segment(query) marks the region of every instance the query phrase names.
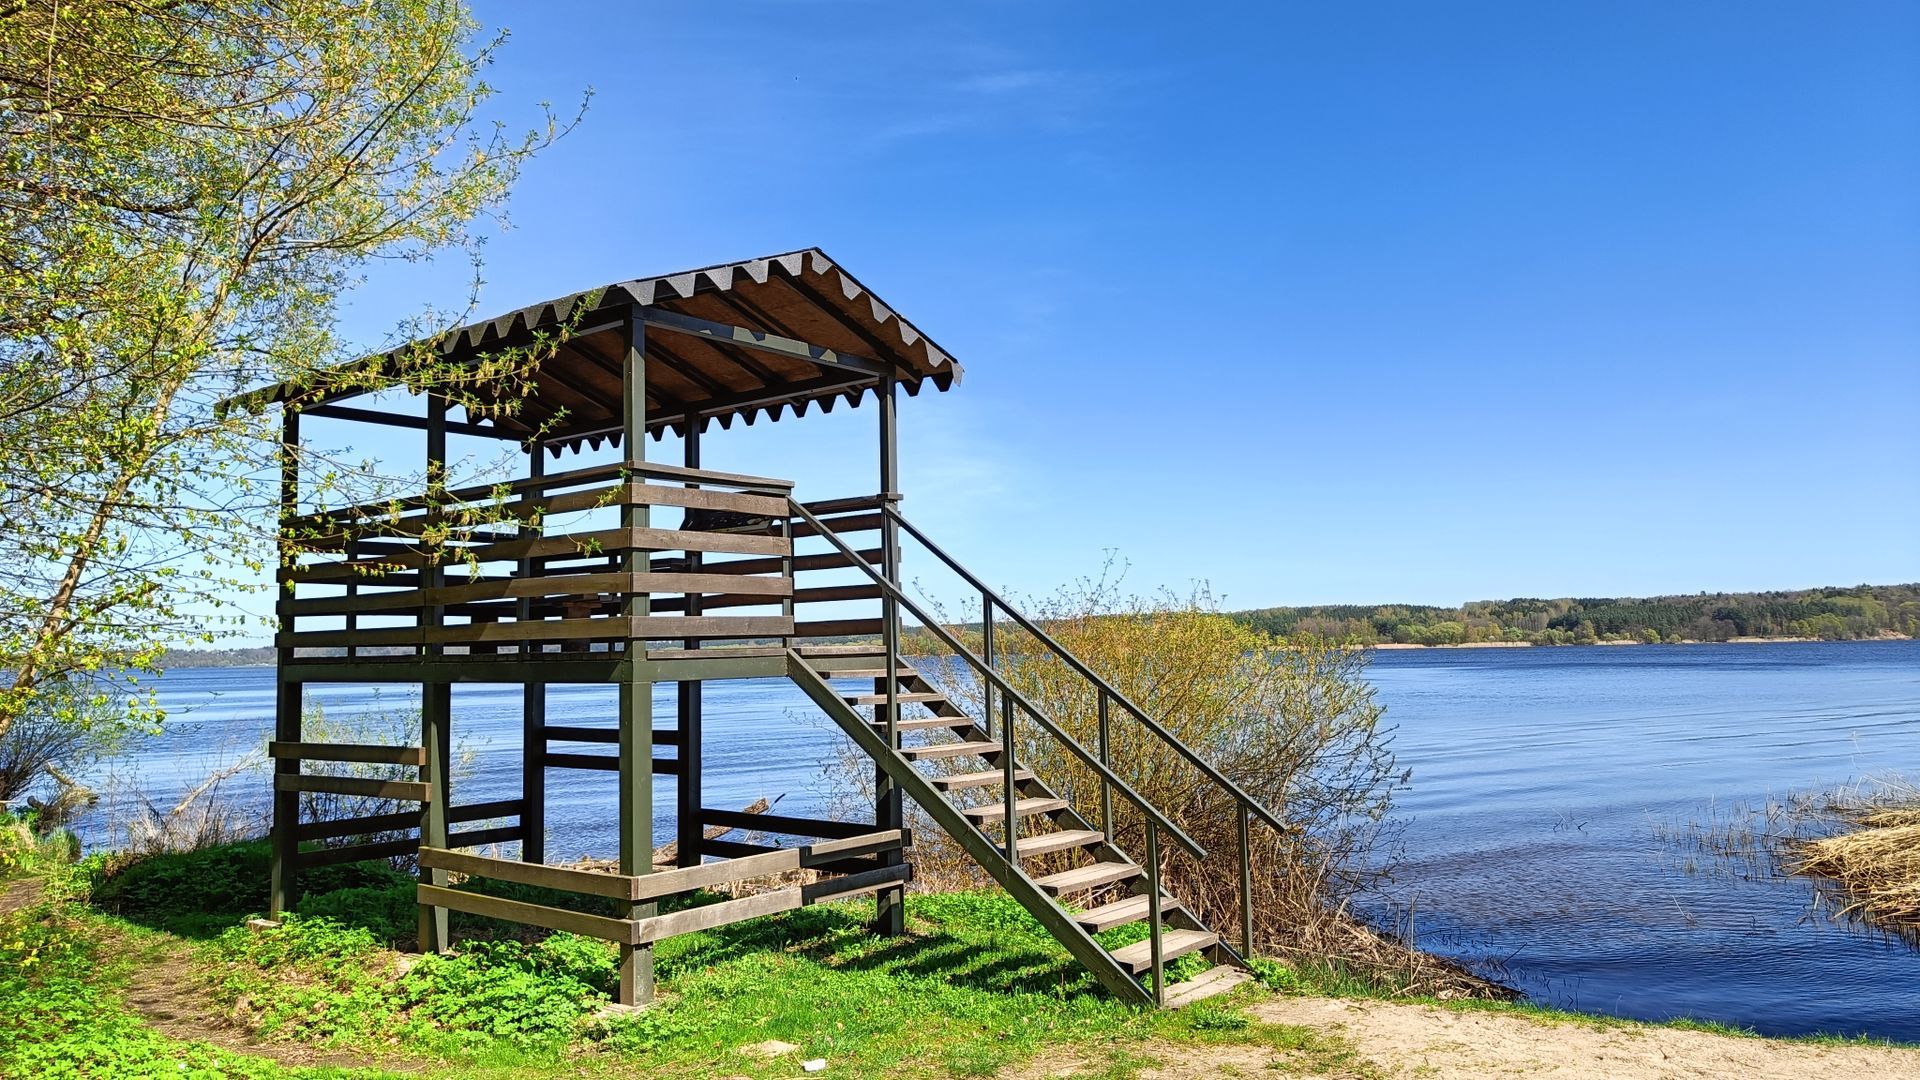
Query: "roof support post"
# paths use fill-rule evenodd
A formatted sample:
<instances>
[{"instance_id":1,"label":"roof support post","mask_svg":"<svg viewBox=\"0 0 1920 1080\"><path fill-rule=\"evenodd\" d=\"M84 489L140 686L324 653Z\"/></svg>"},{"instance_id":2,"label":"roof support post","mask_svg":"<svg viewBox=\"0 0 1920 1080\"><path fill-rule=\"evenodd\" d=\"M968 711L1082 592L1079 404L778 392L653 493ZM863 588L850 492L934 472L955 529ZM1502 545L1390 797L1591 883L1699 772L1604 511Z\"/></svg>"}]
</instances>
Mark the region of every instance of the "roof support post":
<instances>
[{"instance_id":1,"label":"roof support post","mask_svg":"<svg viewBox=\"0 0 1920 1080\"><path fill-rule=\"evenodd\" d=\"M269 918L278 918L298 900L297 875L299 792L280 789L277 779L273 797L272 839L270 861ZM299 414L292 405L283 406L282 443L280 448L281 486L279 553L284 567L287 558L288 528L298 512L298 468ZM301 742L303 695L301 683L280 681L277 688L275 714L275 739L282 742ZM276 609L280 634L289 634L295 629L291 584L276 582ZM276 758L274 764L275 775L298 774L301 762L296 758ZM277 650L277 664L283 673L294 656L294 649L283 646Z\"/></svg>"},{"instance_id":2,"label":"roof support post","mask_svg":"<svg viewBox=\"0 0 1920 1080\"><path fill-rule=\"evenodd\" d=\"M682 680L677 684L679 740L677 751L680 767L676 783L677 865L683 867L699 866L703 860L703 831L700 818L702 788L703 718L703 683L698 680ZM685 422L683 465L690 469L700 469L700 421L698 416L689 414ZM701 593L685 593L684 614L690 618L702 615ZM695 550L686 553L686 572L695 575L702 572L702 554ZM686 639L681 644L691 651L702 647L700 639Z\"/></svg>"},{"instance_id":3,"label":"roof support post","mask_svg":"<svg viewBox=\"0 0 1920 1080\"><path fill-rule=\"evenodd\" d=\"M900 630L898 602L890 595L882 598L883 673L879 688L888 700L876 708L876 720L885 722L887 743L896 750L900 746L897 668L900 664ZM896 379L887 375L878 387L879 480L881 497L889 509L898 500L896 390ZM904 828L903 791L883 767L876 770L876 829L885 831ZM904 934L904 888L894 887L877 892L875 932L886 937ZM882 518L882 564L886 581L899 583L899 531L890 513ZM896 850L880 855L882 866L898 865L904 856Z\"/></svg>"},{"instance_id":4,"label":"roof support post","mask_svg":"<svg viewBox=\"0 0 1920 1080\"><path fill-rule=\"evenodd\" d=\"M618 816L620 874L641 875L651 872L653 851L652 685L642 640L627 639L624 644L626 661L619 683L618 728L619 795ZM645 327L638 305L629 305L623 325L624 348L621 415L628 460L644 462L646 423ZM654 986L652 944L621 944L617 999L622 1004L640 1004L652 1000ZM629 503L620 509L623 528L648 528L651 516L647 505ZM628 593L621 613L630 618L649 615L651 598L646 594ZM630 574L649 569L649 553L630 549L623 554L622 569ZM627 918L651 918L655 912L654 903L632 903Z\"/></svg>"},{"instance_id":5,"label":"roof support post","mask_svg":"<svg viewBox=\"0 0 1920 1080\"><path fill-rule=\"evenodd\" d=\"M523 686L522 810L520 820L522 861L544 864L546 720L547 688L544 682L529 680ZM528 478L538 481L543 475L545 466L542 443L536 440L528 445ZM526 557L521 559L517 569L519 577L530 578L543 572L542 560ZM523 597L516 604L516 621L531 621L532 599ZM522 538L536 539L543 530L523 521L518 532ZM543 490L537 485L527 491L525 498L536 501L544 496ZM537 652L542 646L531 644L523 646L523 656Z\"/></svg>"},{"instance_id":6,"label":"roof support post","mask_svg":"<svg viewBox=\"0 0 1920 1080\"><path fill-rule=\"evenodd\" d=\"M422 745L424 752L419 779L430 786L421 810L420 843L424 846L446 848L448 840L451 686L448 682L425 681L422 685ZM430 508L439 511L447 490L447 398L439 393L429 393L427 409L427 496ZM418 941L421 952L446 951L450 946L448 908L423 903L419 908ZM445 581L444 567L439 558L433 558L419 571L423 589L438 589ZM423 628L437 628L444 623L444 609L439 605L426 605L419 610L418 623ZM446 870L422 868L419 876L422 884L445 887L448 882ZM428 658L445 652L443 645L426 645L423 650ZM430 555L444 556L444 551L429 551Z\"/></svg>"}]
</instances>

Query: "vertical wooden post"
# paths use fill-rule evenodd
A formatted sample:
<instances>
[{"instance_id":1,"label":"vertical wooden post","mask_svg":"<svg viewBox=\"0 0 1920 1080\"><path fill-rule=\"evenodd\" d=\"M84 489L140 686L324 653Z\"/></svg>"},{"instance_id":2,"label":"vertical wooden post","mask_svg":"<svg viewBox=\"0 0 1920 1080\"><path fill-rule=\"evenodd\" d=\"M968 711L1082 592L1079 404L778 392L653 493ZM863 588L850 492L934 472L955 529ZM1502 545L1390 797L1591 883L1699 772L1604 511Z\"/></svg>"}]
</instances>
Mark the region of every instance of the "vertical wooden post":
<instances>
[{"instance_id":1,"label":"vertical wooden post","mask_svg":"<svg viewBox=\"0 0 1920 1080\"><path fill-rule=\"evenodd\" d=\"M1251 886L1250 809L1242 802L1238 807L1238 836L1240 852L1240 909L1242 930L1241 957L1251 959L1254 955L1253 908Z\"/></svg>"},{"instance_id":2,"label":"vertical wooden post","mask_svg":"<svg viewBox=\"0 0 1920 1080\"><path fill-rule=\"evenodd\" d=\"M676 784L677 865L683 867L698 866L703 860L703 833L699 817L702 798L703 710L703 683L697 680L684 680L678 683L679 773ZM685 419L684 463L687 468L700 469L700 416L690 413ZM685 616L694 617L702 614L701 595L698 591L685 594ZM689 550L686 554L686 570L691 574L701 573L702 553ZM701 648L700 639L686 639L682 645L689 650Z\"/></svg>"},{"instance_id":3,"label":"vertical wooden post","mask_svg":"<svg viewBox=\"0 0 1920 1080\"><path fill-rule=\"evenodd\" d=\"M996 668L996 648L994 622L994 607L991 595L983 590L981 607L982 615L982 647L981 656L987 668ZM994 734L994 695L995 685L990 678L982 677L981 682L982 703L981 722L983 731L990 737Z\"/></svg>"},{"instance_id":4,"label":"vertical wooden post","mask_svg":"<svg viewBox=\"0 0 1920 1080\"><path fill-rule=\"evenodd\" d=\"M545 801L545 762L547 743L545 739L547 688L544 682L529 679L523 686L523 755L522 766L521 859L531 863L544 863ZM543 444L537 440L530 446L528 478L542 478L544 469ZM530 556L520 559L518 570L519 577L530 578L542 571L541 562ZM516 605L516 619L523 623L531 620L532 602L530 598L521 598ZM537 538L544 529L522 523L519 533L524 538ZM530 660L542 648L536 643L529 643L522 647L523 660ZM539 500L545 492L537 484L527 492L526 500Z\"/></svg>"},{"instance_id":5,"label":"vertical wooden post","mask_svg":"<svg viewBox=\"0 0 1920 1080\"><path fill-rule=\"evenodd\" d=\"M899 499L896 381L889 375L878 387L880 497L883 503L882 540L883 573L887 581L898 587L900 579L899 531L891 512ZM899 748L897 692L900 660L900 626L898 602L891 595L883 597L884 691L889 701L876 710L876 718L886 723L890 750ZM903 794L885 769L876 769L876 828L890 830L904 828ZM897 886L876 893L875 932L885 937L904 934L904 888ZM881 855L881 865L898 865L904 857L897 848Z\"/></svg>"},{"instance_id":6,"label":"vertical wooden post","mask_svg":"<svg viewBox=\"0 0 1920 1080\"><path fill-rule=\"evenodd\" d=\"M278 918L296 902L298 894L297 880L299 793L276 788L273 797L273 815L271 836L269 917ZM299 414L291 404L284 405L281 456L280 550L283 559L292 519L298 512L298 468ZM288 668L295 651L285 645L278 647L275 718L275 739L295 743L302 739L303 684L287 681ZM287 635L295 630L291 589L281 569L276 575L276 608L279 632ZM297 759L275 758L274 774L299 774L301 764Z\"/></svg>"},{"instance_id":7,"label":"vertical wooden post","mask_svg":"<svg viewBox=\"0 0 1920 1080\"><path fill-rule=\"evenodd\" d=\"M448 836L449 775L451 683L427 681L422 684L422 745L425 751L419 778L430 786L421 814L420 841L423 846L446 847ZM444 396L431 392L427 403L427 492L430 505L437 508L447 489L446 438L447 401ZM447 909L432 905L420 905L418 935L420 951L443 951L450 947ZM437 588L444 583L443 551L428 549L429 558L420 573L422 588ZM423 605L417 619L424 629L443 625L444 609L439 605ZM445 887L448 881L445 869L421 870L421 883ZM424 659L444 652L441 645L431 644L424 647Z\"/></svg>"},{"instance_id":8,"label":"vertical wooden post","mask_svg":"<svg viewBox=\"0 0 1920 1080\"><path fill-rule=\"evenodd\" d=\"M629 638L625 643L625 661L619 683L619 802L620 872L628 876L650 873L653 852L652 731L652 683L646 666L644 641ZM644 363L644 326L636 307L629 306L625 323L622 413L627 459L636 462L644 461L646 429L646 375ZM617 999L622 1004L642 1004L653 997L653 954L651 945L621 945ZM647 505L630 503L621 506L622 527L647 528L651 519ZM640 573L649 569L650 553L630 547L621 560L626 572ZM650 597L644 593L628 593L622 614L637 618L650 613ZM629 918L644 918L654 914L652 904L631 904Z\"/></svg>"}]
</instances>

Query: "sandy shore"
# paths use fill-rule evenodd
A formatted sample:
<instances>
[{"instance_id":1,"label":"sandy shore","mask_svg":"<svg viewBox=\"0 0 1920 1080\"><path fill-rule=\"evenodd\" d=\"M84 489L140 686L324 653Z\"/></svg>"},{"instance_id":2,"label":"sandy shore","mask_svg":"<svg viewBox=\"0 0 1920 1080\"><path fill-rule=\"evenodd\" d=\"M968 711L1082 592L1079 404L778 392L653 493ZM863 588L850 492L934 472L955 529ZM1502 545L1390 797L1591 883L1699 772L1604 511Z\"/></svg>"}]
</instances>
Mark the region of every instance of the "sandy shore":
<instances>
[{"instance_id":1,"label":"sandy shore","mask_svg":"<svg viewBox=\"0 0 1920 1080\"><path fill-rule=\"evenodd\" d=\"M1431 1080L1465 1080L1498 1076L1644 1079L1689 1077L1768 1078L1819 1080L1920 1078L1920 1050L1860 1045L1824 1045L1620 1023L1573 1021L1515 1013L1455 1010L1415 1004L1311 998L1279 998L1256 1005L1252 1011L1263 1020L1339 1032L1351 1039L1357 1052L1386 1077Z\"/></svg>"}]
</instances>

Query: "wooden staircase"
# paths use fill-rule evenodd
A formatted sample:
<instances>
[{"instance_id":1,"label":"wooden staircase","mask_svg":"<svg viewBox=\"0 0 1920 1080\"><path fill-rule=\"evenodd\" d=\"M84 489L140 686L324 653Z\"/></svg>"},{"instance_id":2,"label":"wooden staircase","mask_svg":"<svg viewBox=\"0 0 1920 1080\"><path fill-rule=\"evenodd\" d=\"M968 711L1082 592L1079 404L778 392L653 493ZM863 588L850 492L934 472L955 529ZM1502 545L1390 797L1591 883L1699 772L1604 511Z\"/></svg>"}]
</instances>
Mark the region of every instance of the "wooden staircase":
<instances>
[{"instance_id":1,"label":"wooden staircase","mask_svg":"<svg viewBox=\"0 0 1920 1080\"><path fill-rule=\"evenodd\" d=\"M1230 990L1249 979L1241 955L1158 883L1158 850L1149 851L1144 865L1122 850L1031 770L1014 761L1009 733L975 719L914 668L904 663L893 669L894 695L888 697L887 649L873 646L802 646L788 651L789 675L903 791L954 838L1112 993L1144 1004L1185 1005ZM1206 970L1184 982L1166 985L1163 965L1193 953L1212 961ZM1110 950L1094 936L1136 922L1148 924L1148 937ZM830 683L834 680L873 679L873 692L847 693ZM891 700L902 707L890 726L873 714ZM1149 846L1157 849L1157 830L1149 825ZM925 715L905 716L911 707Z\"/></svg>"}]
</instances>

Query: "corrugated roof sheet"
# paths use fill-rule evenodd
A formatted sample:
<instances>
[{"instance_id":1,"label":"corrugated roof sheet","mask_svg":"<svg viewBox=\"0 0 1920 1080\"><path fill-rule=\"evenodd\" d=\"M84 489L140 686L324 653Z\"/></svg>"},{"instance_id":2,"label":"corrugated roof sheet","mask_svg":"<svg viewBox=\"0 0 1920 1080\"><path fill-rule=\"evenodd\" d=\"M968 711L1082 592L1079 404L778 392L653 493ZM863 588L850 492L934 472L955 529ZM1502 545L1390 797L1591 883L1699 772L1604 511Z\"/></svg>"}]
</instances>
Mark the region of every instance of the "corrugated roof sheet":
<instances>
[{"instance_id":1,"label":"corrugated roof sheet","mask_svg":"<svg viewBox=\"0 0 1920 1080\"><path fill-rule=\"evenodd\" d=\"M599 295L595 311L617 309L633 303L797 340L890 365L903 389L916 395L927 382L944 391L960 380L961 369L945 351L816 247L627 281L529 306L452 331L435 343L444 353L475 352L526 341L532 333L568 321L579 305ZM778 419L787 408L799 416L816 403L825 412L842 400L854 405L878 383L871 377L650 326L646 335L649 430L659 437L668 430L682 433L689 414L729 427L734 420ZM470 418L509 433L528 434L548 424L545 438L556 448L618 440L623 341L618 325L573 335L534 375L534 386L512 417ZM253 407L293 395L284 384L234 400ZM578 325L591 328L596 320L586 312Z\"/></svg>"}]
</instances>

